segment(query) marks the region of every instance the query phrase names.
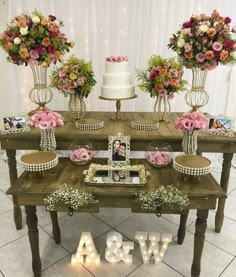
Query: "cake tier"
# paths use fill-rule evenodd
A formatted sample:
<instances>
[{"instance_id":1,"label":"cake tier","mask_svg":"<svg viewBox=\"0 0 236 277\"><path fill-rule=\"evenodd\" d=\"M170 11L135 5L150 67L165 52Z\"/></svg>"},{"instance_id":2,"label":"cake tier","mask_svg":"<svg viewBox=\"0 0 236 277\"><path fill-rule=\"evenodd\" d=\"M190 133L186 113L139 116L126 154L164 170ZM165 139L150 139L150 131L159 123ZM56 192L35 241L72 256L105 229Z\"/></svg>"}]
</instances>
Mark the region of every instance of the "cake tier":
<instances>
[{"instance_id":1,"label":"cake tier","mask_svg":"<svg viewBox=\"0 0 236 277\"><path fill-rule=\"evenodd\" d=\"M120 87L132 85L132 81L131 74L129 73L125 73L123 74L118 75L108 74L104 74L103 77L103 85L105 86L116 87Z\"/></svg>"},{"instance_id":2,"label":"cake tier","mask_svg":"<svg viewBox=\"0 0 236 277\"><path fill-rule=\"evenodd\" d=\"M105 73L108 74L120 74L124 72L125 74L125 72L129 72L128 62L118 62L120 63L116 62L112 63L113 62L106 62L105 65Z\"/></svg>"},{"instance_id":3,"label":"cake tier","mask_svg":"<svg viewBox=\"0 0 236 277\"><path fill-rule=\"evenodd\" d=\"M134 86L130 85L130 86L117 87L113 87L105 86L101 87L101 95L103 98L110 99L122 99L131 98L135 96L135 90Z\"/></svg>"}]
</instances>

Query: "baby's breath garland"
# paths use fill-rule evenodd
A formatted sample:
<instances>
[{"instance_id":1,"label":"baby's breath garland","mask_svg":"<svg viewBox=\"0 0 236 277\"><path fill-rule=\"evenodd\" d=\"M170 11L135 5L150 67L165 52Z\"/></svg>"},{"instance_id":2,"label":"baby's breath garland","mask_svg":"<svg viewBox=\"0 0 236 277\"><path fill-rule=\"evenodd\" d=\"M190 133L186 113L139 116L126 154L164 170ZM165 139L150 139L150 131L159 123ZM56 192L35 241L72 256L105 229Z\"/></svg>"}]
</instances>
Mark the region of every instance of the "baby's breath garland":
<instances>
[{"instance_id":1,"label":"baby's breath garland","mask_svg":"<svg viewBox=\"0 0 236 277\"><path fill-rule=\"evenodd\" d=\"M177 206L181 211L185 207L190 204L189 203L189 199L187 195L183 193L179 190L173 185L170 185L166 186L161 186L157 191L142 192L138 194L136 194L136 200L141 203L142 210L143 209L148 210L159 211L162 205L166 205L172 208Z\"/></svg>"},{"instance_id":2,"label":"baby's breath garland","mask_svg":"<svg viewBox=\"0 0 236 277\"><path fill-rule=\"evenodd\" d=\"M61 187L52 193L51 193L44 199L44 203L48 211L54 211L57 205L58 206L61 204L67 205L70 211L76 210L81 206L89 204L89 200L93 200L93 195L90 193L84 192L77 189L70 188L65 182Z\"/></svg>"}]
</instances>

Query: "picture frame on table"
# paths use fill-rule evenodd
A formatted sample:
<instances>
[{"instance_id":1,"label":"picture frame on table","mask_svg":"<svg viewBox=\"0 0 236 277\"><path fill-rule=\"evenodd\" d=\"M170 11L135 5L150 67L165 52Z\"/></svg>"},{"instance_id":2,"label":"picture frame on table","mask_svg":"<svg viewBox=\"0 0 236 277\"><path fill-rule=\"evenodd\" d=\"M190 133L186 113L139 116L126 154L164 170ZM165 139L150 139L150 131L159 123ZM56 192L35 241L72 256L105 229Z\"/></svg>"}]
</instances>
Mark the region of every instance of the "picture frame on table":
<instances>
[{"instance_id":1,"label":"picture frame on table","mask_svg":"<svg viewBox=\"0 0 236 277\"><path fill-rule=\"evenodd\" d=\"M216 117L218 116L214 117L210 117L209 119L208 128L206 129L206 133L211 135L228 136L234 136L233 125L233 119L229 117L223 116Z\"/></svg>"},{"instance_id":2,"label":"picture frame on table","mask_svg":"<svg viewBox=\"0 0 236 277\"><path fill-rule=\"evenodd\" d=\"M28 132L31 130L30 127L28 117L25 115L11 115L9 116L4 116L0 117L0 133L1 135L8 134L20 133L24 132Z\"/></svg>"},{"instance_id":3,"label":"picture frame on table","mask_svg":"<svg viewBox=\"0 0 236 277\"><path fill-rule=\"evenodd\" d=\"M108 165L121 166L129 165L130 163L130 136L123 136L122 134L118 133L117 135L108 137Z\"/></svg>"}]
</instances>

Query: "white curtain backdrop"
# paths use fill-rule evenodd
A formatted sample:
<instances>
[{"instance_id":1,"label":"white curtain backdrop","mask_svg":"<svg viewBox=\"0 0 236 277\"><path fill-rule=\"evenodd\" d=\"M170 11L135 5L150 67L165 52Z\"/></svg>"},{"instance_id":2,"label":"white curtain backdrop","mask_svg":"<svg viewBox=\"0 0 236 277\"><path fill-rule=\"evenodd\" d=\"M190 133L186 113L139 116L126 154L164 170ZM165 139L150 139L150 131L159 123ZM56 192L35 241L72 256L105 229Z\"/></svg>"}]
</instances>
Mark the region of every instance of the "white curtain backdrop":
<instances>
[{"instance_id":1,"label":"white curtain backdrop","mask_svg":"<svg viewBox=\"0 0 236 277\"><path fill-rule=\"evenodd\" d=\"M229 16L232 20L232 27L236 22L236 1L232 0L216 1L204 0L164 0L45 0L0 0L0 33L6 28L6 23L10 21L13 17L22 12L31 12L36 9L46 15L52 14L64 22L63 31L67 37L75 42L75 47L69 52L87 60L92 60L97 82L96 87L86 100L87 111L115 111L115 101L99 100L102 77L104 72L105 58L111 55L127 55L129 59L129 65L134 84L136 85L135 68L145 68L148 60L152 54L158 54L166 58L175 56L175 52L167 48L168 41L172 34L193 14L203 13L210 14L215 8L224 16ZM17 114L27 112L36 107L29 99L28 94L33 85L32 73L29 67L12 65L6 61L6 54L0 49L0 115ZM209 72L207 78L206 89L210 96L209 103L202 110L215 115L224 114L235 116L236 92L236 66L220 66ZM147 94L141 91L136 87L137 98L133 100L122 101L122 111L153 111L154 100ZM68 99L55 90L53 101L48 105L52 110L66 110ZM172 111L185 111L189 109L184 100L184 93L179 93L172 101ZM185 70L184 77L191 83L191 70ZM52 69L52 64L49 69L49 74Z\"/></svg>"}]
</instances>

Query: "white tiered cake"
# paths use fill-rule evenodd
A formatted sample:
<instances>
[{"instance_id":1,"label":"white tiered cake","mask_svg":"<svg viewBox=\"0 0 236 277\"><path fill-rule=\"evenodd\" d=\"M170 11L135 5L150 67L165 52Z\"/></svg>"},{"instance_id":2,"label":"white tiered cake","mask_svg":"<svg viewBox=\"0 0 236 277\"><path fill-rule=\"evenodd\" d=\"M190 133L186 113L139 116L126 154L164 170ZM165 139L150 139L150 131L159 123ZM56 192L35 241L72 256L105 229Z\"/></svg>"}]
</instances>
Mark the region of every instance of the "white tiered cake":
<instances>
[{"instance_id":1,"label":"white tiered cake","mask_svg":"<svg viewBox=\"0 0 236 277\"><path fill-rule=\"evenodd\" d=\"M101 88L101 95L103 98L110 99L124 99L131 98L135 96L135 92L134 85L132 85L132 81L131 74L130 72L129 74L128 59L127 57L116 56L118 57L110 57L106 59L105 68L105 72L103 76L103 85Z\"/></svg>"}]
</instances>

